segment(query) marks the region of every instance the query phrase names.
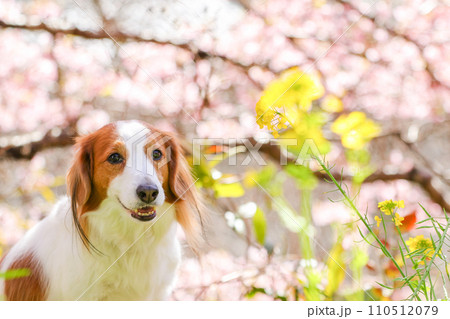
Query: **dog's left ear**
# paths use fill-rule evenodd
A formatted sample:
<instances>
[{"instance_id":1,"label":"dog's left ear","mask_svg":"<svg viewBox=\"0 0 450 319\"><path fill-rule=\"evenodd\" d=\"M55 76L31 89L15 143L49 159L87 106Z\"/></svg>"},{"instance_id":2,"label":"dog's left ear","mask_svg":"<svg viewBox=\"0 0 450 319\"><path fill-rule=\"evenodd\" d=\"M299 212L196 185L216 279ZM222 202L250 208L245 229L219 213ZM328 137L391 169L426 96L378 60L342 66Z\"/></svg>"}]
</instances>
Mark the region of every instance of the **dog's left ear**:
<instances>
[{"instance_id":1,"label":"dog's left ear","mask_svg":"<svg viewBox=\"0 0 450 319\"><path fill-rule=\"evenodd\" d=\"M166 137L165 140L169 174L168 179L169 193L169 199L175 203L176 211L176 217L178 222L184 229L188 242L193 249L197 250L202 240L203 234L204 210L189 166L183 154L183 150L173 135L165 133Z\"/></svg>"}]
</instances>

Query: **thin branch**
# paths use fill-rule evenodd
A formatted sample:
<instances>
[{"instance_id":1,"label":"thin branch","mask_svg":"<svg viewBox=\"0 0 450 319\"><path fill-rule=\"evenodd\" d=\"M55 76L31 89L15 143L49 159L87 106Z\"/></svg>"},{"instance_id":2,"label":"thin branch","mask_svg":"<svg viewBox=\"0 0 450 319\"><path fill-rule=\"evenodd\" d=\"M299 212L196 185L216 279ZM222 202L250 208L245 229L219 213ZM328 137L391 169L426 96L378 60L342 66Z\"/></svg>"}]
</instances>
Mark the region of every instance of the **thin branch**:
<instances>
[{"instance_id":1,"label":"thin branch","mask_svg":"<svg viewBox=\"0 0 450 319\"><path fill-rule=\"evenodd\" d=\"M134 42L149 42L161 45L169 45L176 46L182 49L188 50L190 51L188 44L175 44L171 42L167 41L161 41L153 39L147 39L136 35L124 33L118 30L112 32L107 33L102 29L95 31L83 30L76 28L64 29L51 27L44 23L42 23L35 25L25 25L13 24L0 20L0 28L8 28L19 29L29 31L44 31L54 35L62 34L76 36L81 37L87 39L95 40L95 39L99 40L106 39L110 40L112 38L119 42L133 41Z\"/></svg>"},{"instance_id":2,"label":"thin branch","mask_svg":"<svg viewBox=\"0 0 450 319\"><path fill-rule=\"evenodd\" d=\"M101 29L96 31L82 30L78 28L63 29L51 27L44 23L42 23L35 25L25 25L13 24L0 20L0 29L5 28L9 28L30 31L43 31L55 35L61 34L81 37L85 39L94 40L111 40L113 39L120 43L129 42L148 43L152 43L160 45L170 45L186 51L194 55L194 59L198 57L201 58L208 58L210 59L217 58L236 67L246 74L252 83L259 88L262 88L262 85L253 79L248 72L251 68L256 67L275 73L275 71L270 69L267 65L254 63L246 64L221 54L211 52L207 52L194 47L191 43L175 43L168 41L164 41L153 39L145 38L138 35L125 33L115 28L111 28L108 33Z\"/></svg>"}]
</instances>

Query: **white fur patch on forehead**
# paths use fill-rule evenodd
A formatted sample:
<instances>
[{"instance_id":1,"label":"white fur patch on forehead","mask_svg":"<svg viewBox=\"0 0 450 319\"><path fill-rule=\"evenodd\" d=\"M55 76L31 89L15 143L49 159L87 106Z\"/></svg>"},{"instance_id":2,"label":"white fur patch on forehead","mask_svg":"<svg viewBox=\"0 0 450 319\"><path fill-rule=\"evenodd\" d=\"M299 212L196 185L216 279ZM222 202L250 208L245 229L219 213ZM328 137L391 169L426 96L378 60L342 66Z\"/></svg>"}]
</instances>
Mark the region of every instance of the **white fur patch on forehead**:
<instances>
[{"instance_id":1,"label":"white fur patch on forehead","mask_svg":"<svg viewBox=\"0 0 450 319\"><path fill-rule=\"evenodd\" d=\"M151 138L151 132L145 125L138 121L119 121L117 124L117 130L119 137L124 140L127 153L126 170L131 169L135 172L137 172L152 176L156 175L155 170L146 153L145 152L145 146Z\"/></svg>"},{"instance_id":2,"label":"white fur patch on forehead","mask_svg":"<svg viewBox=\"0 0 450 319\"><path fill-rule=\"evenodd\" d=\"M119 136L122 137L125 142L129 141L130 140L135 140L144 138L150 131L150 130L141 123L137 121L121 121L117 122L117 131Z\"/></svg>"}]
</instances>

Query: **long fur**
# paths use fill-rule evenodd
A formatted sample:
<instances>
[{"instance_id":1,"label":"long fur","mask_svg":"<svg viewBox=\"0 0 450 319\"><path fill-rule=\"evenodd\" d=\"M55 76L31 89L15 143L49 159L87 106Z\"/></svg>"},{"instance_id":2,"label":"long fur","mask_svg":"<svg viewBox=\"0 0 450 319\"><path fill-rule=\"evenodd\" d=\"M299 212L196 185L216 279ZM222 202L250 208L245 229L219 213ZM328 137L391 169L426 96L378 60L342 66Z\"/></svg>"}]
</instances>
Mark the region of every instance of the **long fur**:
<instances>
[{"instance_id":1,"label":"long fur","mask_svg":"<svg viewBox=\"0 0 450 319\"><path fill-rule=\"evenodd\" d=\"M205 210L202 202L196 189L195 182L192 176L190 169L184 156L183 151L175 136L166 133L169 138L168 142L171 156L169 166L169 181L170 189L176 200L175 204L177 221L184 229L188 242L195 252L198 250L199 246L203 239L203 225L205 218L203 213Z\"/></svg>"},{"instance_id":2,"label":"long fur","mask_svg":"<svg viewBox=\"0 0 450 319\"><path fill-rule=\"evenodd\" d=\"M159 300L167 298L173 284L180 257L180 248L176 236L176 221L183 227L189 244L196 251L202 236L202 209L192 176L177 138L145 123L136 121L127 121L108 125L93 133L77 139L75 156L67 177L68 196L60 200L49 215L29 231L10 251L0 263L0 272L24 266L32 271L31 275L20 280L0 280L0 295L5 294L8 300L142 300L146 299ZM135 149L126 144L129 138L143 131L147 134L158 132L158 140L145 140L146 146L151 150L153 146L161 144L159 139L163 138L168 164L147 177L134 168L123 165L110 165L105 162L109 153L118 150L127 156L134 152L144 153L143 149ZM131 206L136 200L135 187L143 181L153 180L163 190L156 208L157 216L153 221L141 222L131 217Z\"/></svg>"},{"instance_id":3,"label":"long fur","mask_svg":"<svg viewBox=\"0 0 450 319\"><path fill-rule=\"evenodd\" d=\"M87 236L87 226L82 214L87 210L84 206L88 201L91 194L93 170L93 154L92 145L94 141L92 135L82 137L76 139L76 152L74 161L67 175L67 191L71 201L71 209L74 222L77 231L84 245L88 248L95 248Z\"/></svg>"}]
</instances>

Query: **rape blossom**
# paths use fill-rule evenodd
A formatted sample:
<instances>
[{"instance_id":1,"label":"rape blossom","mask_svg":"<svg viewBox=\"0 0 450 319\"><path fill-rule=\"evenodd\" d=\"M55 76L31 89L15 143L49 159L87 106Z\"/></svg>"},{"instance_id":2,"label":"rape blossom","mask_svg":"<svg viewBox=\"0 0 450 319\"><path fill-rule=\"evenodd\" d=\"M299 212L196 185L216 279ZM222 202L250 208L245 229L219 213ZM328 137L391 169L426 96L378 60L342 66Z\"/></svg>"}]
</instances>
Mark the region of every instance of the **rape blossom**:
<instances>
[{"instance_id":1,"label":"rape blossom","mask_svg":"<svg viewBox=\"0 0 450 319\"><path fill-rule=\"evenodd\" d=\"M424 238L424 235L419 235L413 238L410 237L408 241L405 242L409 246L409 250L412 252L419 251L423 250L422 255L426 257L424 258L427 260L431 260L432 256L434 255L435 251L432 241L428 238ZM423 264L424 262L422 259L419 263L419 264Z\"/></svg>"},{"instance_id":2,"label":"rape blossom","mask_svg":"<svg viewBox=\"0 0 450 319\"><path fill-rule=\"evenodd\" d=\"M404 202L403 200L397 201L389 200L385 200L387 201L380 202L378 203L378 207L381 211L387 215L391 215L397 207L398 208L404 208Z\"/></svg>"},{"instance_id":3,"label":"rape blossom","mask_svg":"<svg viewBox=\"0 0 450 319\"><path fill-rule=\"evenodd\" d=\"M257 123L262 129L265 125L271 131L274 137L278 137L278 130L286 128L287 123L293 124L303 112L310 110L313 101L323 96L324 92L324 88L317 79L310 75L303 73L299 68L295 67L284 71L279 78L271 82L264 91L256 106L256 111Z\"/></svg>"},{"instance_id":4,"label":"rape blossom","mask_svg":"<svg viewBox=\"0 0 450 319\"><path fill-rule=\"evenodd\" d=\"M375 216L374 218L377 223L377 227L379 227L382 220L379 216Z\"/></svg>"},{"instance_id":5,"label":"rape blossom","mask_svg":"<svg viewBox=\"0 0 450 319\"><path fill-rule=\"evenodd\" d=\"M350 114L342 115L338 117L331 127L331 130L335 133L341 136L341 142L344 147L350 149L359 149L363 148L365 144L375 137L378 136L381 130L380 126L371 120L367 118L366 114L362 112L351 112Z\"/></svg>"}]
</instances>

